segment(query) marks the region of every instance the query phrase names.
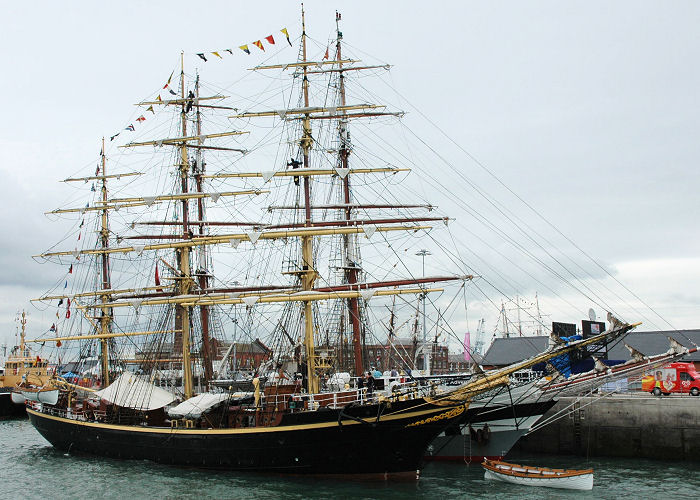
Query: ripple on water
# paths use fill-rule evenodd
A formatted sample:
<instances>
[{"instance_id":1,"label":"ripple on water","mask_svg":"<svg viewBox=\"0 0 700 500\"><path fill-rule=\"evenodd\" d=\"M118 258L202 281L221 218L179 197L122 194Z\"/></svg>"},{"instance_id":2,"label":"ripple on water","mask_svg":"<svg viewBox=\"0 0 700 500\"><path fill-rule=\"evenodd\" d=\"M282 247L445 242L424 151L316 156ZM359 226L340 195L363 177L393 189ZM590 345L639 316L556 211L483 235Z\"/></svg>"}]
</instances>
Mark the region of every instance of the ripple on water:
<instances>
[{"instance_id":1,"label":"ripple on water","mask_svg":"<svg viewBox=\"0 0 700 500\"><path fill-rule=\"evenodd\" d=\"M694 463L595 458L588 461L581 457L521 456L516 461L537 465L567 468L595 468L595 485L591 493L528 487L483 480L483 470L478 466L430 463L425 469L419 482L396 482L340 480L229 472L218 472L196 469L166 466L145 461L125 461L64 453L55 449L38 434L27 420L0 421L3 448L0 454L0 469L5 477L14 478L4 482L0 498L65 498L93 500L97 498L134 499L148 497L177 500L214 498L218 499L239 498L259 500L352 498L357 499L405 499L412 498L438 500L458 498L483 499L602 499L648 498L661 495L693 498L700 489L700 476Z\"/></svg>"}]
</instances>

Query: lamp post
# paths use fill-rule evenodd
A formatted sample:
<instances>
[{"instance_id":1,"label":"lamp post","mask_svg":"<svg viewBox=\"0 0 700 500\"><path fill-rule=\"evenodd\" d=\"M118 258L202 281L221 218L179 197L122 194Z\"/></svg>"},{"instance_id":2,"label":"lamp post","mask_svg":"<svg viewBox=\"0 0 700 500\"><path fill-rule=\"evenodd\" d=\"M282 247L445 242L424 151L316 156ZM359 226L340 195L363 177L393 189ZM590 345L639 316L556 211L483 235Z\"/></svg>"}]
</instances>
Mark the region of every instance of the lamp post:
<instances>
[{"instance_id":1,"label":"lamp post","mask_svg":"<svg viewBox=\"0 0 700 500\"><path fill-rule=\"evenodd\" d=\"M422 296L423 316L423 342L424 364L424 369L429 376L430 373L430 358L431 352L426 353L425 349L427 345L426 303L426 292L423 292ZM414 255L422 257L422 270L423 278L425 278L425 257L432 255L427 249L422 249Z\"/></svg>"}]
</instances>

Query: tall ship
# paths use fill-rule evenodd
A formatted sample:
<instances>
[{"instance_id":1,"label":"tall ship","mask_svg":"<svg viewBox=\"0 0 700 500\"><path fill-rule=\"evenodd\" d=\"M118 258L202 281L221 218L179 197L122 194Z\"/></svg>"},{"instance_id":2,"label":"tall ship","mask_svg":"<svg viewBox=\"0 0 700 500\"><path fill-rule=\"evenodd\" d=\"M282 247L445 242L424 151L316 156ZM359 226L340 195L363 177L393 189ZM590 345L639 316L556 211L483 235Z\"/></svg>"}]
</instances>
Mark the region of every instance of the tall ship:
<instances>
[{"instance_id":1,"label":"tall ship","mask_svg":"<svg viewBox=\"0 0 700 500\"><path fill-rule=\"evenodd\" d=\"M427 447L445 429L483 411L495 394L518 385L510 375L534 365L587 352L592 347L618 340L634 326L614 319L606 331L588 338L555 340L547 352L500 370L477 374L451 385L412 376L412 363L399 366L383 381L369 373L375 362L365 346L405 315L423 323L423 331L450 331L445 308L430 297L458 296L472 277L456 263L454 272L428 277L404 250L449 239L448 216L435 213L435 205L401 199L409 170L380 159L386 145L367 133L371 125L388 126L403 113L367 101L362 87L347 89L350 76L385 71L386 65L372 66L345 56L337 14L334 46L311 59L303 11L297 59L282 64L258 65L251 70L269 83L250 96L241 96L238 83L228 98L216 87L185 71L185 56L160 92L139 103L137 125L153 123L148 138L121 143L117 161L107 157L106 146L136 130L133 124L103 143L94 175L80 175L65 180L90 188L92 198L87 204L50 211L50 215L73 218L74 248L54 248L37 256L66 268L67 278L38 300L57 305L61 318L57 334L35 340L56 346L59 359L76 358L73 371L92 374L97 390L64 378L55 379L56 402L28 401L27 413L34 427L57 448L102 456L232 470L249 470L281 473L415 477L423 465ZM239 339L247 339L248 357L238 350ZM387 322L377 315L379 310L391 312Z\"/></svg>"}]
</instances>

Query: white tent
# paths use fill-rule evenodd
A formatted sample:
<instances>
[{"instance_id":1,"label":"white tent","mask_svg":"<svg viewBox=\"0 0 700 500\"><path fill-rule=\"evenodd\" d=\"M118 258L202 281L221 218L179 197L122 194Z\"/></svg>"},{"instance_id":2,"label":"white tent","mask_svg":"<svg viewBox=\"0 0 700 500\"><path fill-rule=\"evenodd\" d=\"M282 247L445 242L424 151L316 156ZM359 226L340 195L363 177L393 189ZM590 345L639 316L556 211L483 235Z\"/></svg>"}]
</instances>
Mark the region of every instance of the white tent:
<instances>
[{"instance_id":1,"label":"white tent","mask_svg":"<svg viewBox=\"0 0 700 500\"><path fill-rule=\"evenodd\" d=\"M165 406L173 402L176 398L173 394L165 390L150 384L144 377L136 375L130 372L124 372L110 385L105 389L95 392L94 394L111 403L120 406L140 410L154 410Z\"/></svg>"}]
</instances>

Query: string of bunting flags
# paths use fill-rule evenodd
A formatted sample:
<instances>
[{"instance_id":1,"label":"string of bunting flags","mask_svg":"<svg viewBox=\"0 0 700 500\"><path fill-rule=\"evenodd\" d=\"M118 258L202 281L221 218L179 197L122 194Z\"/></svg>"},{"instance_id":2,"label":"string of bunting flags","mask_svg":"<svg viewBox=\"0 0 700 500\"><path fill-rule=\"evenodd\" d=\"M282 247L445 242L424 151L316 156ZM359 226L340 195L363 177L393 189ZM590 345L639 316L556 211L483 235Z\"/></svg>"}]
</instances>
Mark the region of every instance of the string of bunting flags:
<instances>
[{"instance_id":1,"label":"string of bunting flags","mask_svg":"<svg viewBox=\"0 0 700 500\"><path fill-rule=\"evenodd\" d=\"M273 35L270 35L249 43L241 45L238 48L242 51L251 56L251 51L248 45L253 45L264 52L265 50L265 45L263 44L263 40L267 42L270 45L275 45L276 43ZM233 49L224 49L215 51L196 53L197 56L205 62L209 61L206 56L210 54L221 59L223 59L222 53L228 53L233 55ZM279 31L284 34L289 45L292 46L289 34L286 28L283 28Z\"/></svg>"},{"instance_id":2,"label":"string of bunting flags","mask_svg":"<svg viewBox=\"0 0 700 500\"><path fill-rule=\"evenodd\" d=\"M147 113L156 114L153 105L149 105L142 114L137 117L134 122L130 123L124 128L109 137L111 143L125 131L132 132L136 132L136 127L147 120ZM56 313L55 314L57 322L52 324L49 331L54 332L58 331L57 324L61 317L61 307L65 305L65 313L62 315L68 320L71 316L71 298L65 298L58 301ZM269 35L248 44L244 44L237 47L248 55L251 55L250 45L254 45L263 52L265 52L265 45L263 41L270 45L277 45L273 35ZM162 91L167 90L170 95L177 96L177 92L170 87L175 71L172 71L166 82L157 96L155 100L158 102L163 102ZM233 49L225 49L216 51L197 53L195 54L206 63L208 53L223 60L222 54L226 53L233 55ZM65 293L67 293L68 281L68 275L73 275L73 264L71 263L68 270L63 288ZM287 28L283 28L278 30L284 35L289 46L293 46ZM156 286L160 286L160 278L157 264L156 263L155 274L155 280ZM77 240L80 241L82 236L82 229L85 223L84 217L80 225ZM76 247L74 253L76 261L80 261L80 255ZM100 171L99 164L96 169L95 175L99 177ZM91 187L92 192L96 191L94 182ZM328 50L326 50L326 55L323 59L328 59ZM59 340L56 344L59 348L61 344ZM100 150L100 155L104 155L104 151ZM88 203L85 208L89 208L90 204ZM189 97L194 97L191 92ZM85 211L81 210L81 216Z\"/></svg>"},{"instance_id":3,"label":"string of bunting flags","mask_svg":"<svg viewBox=\"0 0 700 500\"><path fill-rule=\"evenodd\" d=\"M131 132L135 132L137 125L141 124L147 120L145 113L149 112L155 115L155 111L152 104L145 109L144 114L139 115L135 120L136 124L131 123L123 129L113 135L110 136L110 143L122 134L121 133L126 131ZM206 63L208 60L206 55L210 54L223 59L222 53L227 53L233 55L233 49L224 49L216 51L197 53L195 54ZM265 50L264 40L270 45L276 44L273 34L258 40L250 43L264 52ZM174 72L174 70L161 90L168 90L169 94L177 97L177 93L170 86ZM286 27L279 30L285 37L289 45L292 46L290 36ZM251 52L248 44L238 46L238 48L250 56ZM160 92L156 98L157 102L163 102ZM328 49L326 52L326 59L328 56Z\"/></svg>"},{"instance_id":4,"label":"string of bunting flags","mask_svg":"<svg viewBox=\"0 0 700 500\"><path fill-rule=\"evenodd\" d=\"M73 275L74 265L75 264L71 263L67 272L63 290L67 294L68 280L69 275ZM66 303L65 314L65 319L70 319L71 315L71 299L66 297L65 305ZM60 309L63 304L64 306L64 300L62 297L58 302L55 315L57 321L61 318ZM86 223L83 217L79 226L77 241L80 241L82 236L82 229ZM53 323L49 330L53 333L58 331L56 323ZM80 255L76 247L74 253L76 260L80 261ZM98 165L96 175L99 175L100 170ZM85 208L89 208L89 203L87 203ZM60 340L57 346L60 347Z\"/></svg>"}]
</instances>

